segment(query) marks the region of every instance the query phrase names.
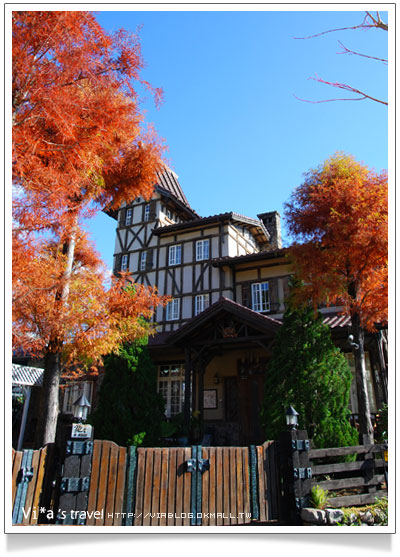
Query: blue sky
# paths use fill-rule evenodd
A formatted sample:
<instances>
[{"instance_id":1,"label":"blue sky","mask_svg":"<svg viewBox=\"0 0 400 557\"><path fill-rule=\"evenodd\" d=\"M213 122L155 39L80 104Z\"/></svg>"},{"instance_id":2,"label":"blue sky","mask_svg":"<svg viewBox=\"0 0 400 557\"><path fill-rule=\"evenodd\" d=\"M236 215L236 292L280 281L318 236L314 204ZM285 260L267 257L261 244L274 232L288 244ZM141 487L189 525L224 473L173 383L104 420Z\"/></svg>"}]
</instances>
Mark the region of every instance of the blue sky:
<instances>
[{"instance_id":1,"label":"blue sky","mask_svg":"<svg viewBox=\"0 0 400 557\"><path fill-rule=\"evenodd\" d=\"M340 40L349 49L373 56L387 58L387 33L381 30L350 30L332 33L306 40L295 39L331 29L354 26L362 22L364 11L354 12L248 11L202 12L178 11L140 12L95 12L99 23L108 31L120 29L135 30L139 25L143 56L147 65L141 76L154 86L163 88L165 100L158 110L149 99L143 101L146 116L169 146L168 158L192 207L203 217L232 210L254 218L258 213L277 209L283 217L283 207L294 188L301 184L303 173L322 162L336 151L345 151L378 171L388 167L388 114L386 106L370 101L334 102L311 104L296 99L320 100L351 95L308 79L316 74L325 79L349 84L379 98L387 100L387 66L379 62L353 55L341 54ZM116 222L100 213L87 224L97 248L108 267L112 266ZM381 13L382 18L387 22L387 14Z\"/></svg>"}]
</instances>

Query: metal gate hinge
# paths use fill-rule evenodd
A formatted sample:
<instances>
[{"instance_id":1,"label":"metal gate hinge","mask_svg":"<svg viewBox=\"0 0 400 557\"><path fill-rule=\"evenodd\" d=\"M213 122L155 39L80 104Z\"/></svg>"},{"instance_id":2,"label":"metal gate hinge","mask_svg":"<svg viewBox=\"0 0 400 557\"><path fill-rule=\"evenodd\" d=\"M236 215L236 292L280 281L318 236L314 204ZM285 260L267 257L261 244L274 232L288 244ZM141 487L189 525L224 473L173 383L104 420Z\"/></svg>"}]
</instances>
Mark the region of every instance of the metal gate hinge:
<instances>
[{"instance_id":1,"label":"metal gate hinge","mask_svg":"<svg viewBox=\"0 0 400 557\"><path fill-rule=\"evenodd\" d=\"M22 467L19 472L18 479L18 483L29 483L32 479L34 474L33 472L33 468Z\"/></svg>"},{"instance_id":2,"label":"metal gate hinge","mask_svg":"<svg viewBox=\"0 0 400 557\"><path fill-rule=\"evenodd\" d=\"M301 510L299 509L305 508L308 504L308 497L296 497L295 500L296 509Z\"/></svg>"},{"instance_id":3,"label":"metal gate hinge","mask_svg":"<svg viewBox=\"0 0 400 557\"><path fill-rule=\"evenodd\" d=\"M93 441L67 441L67 445L66 450L67 455L88 455L93 453Z\"/></svg>"},{"instance_id":4,"label":"metal gate hinge","mask_svg":"<svg viewBox=\"0 0 400 557\"><path fill-rule=\"evenodd\" d=\"M60 485L60 489L62 493L81 492L88 491L90 482L90 477L62 477Z\"/></svg>"},{"instance_id":5,"label":"metal gate hinge","mask_svg":"<svg viewBox=\"0 0 400 557\"><path fill-rule=\"evenodd\" d=\"M193 473L197 470L203 473L208 470L209 470L210 466L209 461L208 459L189 459L185 461L186 469L186 471L189 472Z\"/></svg>"},{"instance_id":6,"label":"metal gate hinge","mask_svg":"<svg viewBox=\"0 0 400 557\"><path fill-rule=\"evenodd\" d=\"M294 468L293 471L294 479L308 479L312 477L312 471L311 467L307 467L309 468Z\"/></svg>"},{"instance_id":7,"label":"metal gate hinge","mask_svg":"<svg viewBox=\"0 0 400 557\"><path fill-rule=\"evenodd\" d=\"M291 442L292 450L295 451L308 451L310 448L310 444L309 440L297 440L293 439Z\"/></svg>"}]
</instances>

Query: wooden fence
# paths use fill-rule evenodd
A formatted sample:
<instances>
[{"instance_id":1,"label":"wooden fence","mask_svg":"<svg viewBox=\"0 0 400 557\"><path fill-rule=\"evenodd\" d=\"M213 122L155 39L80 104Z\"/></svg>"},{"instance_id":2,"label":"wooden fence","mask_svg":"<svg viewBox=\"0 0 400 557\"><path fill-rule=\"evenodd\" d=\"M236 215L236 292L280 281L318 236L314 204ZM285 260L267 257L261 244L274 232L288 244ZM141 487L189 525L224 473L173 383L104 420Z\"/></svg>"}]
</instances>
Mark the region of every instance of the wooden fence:
<instances>
[{"instance_id":1,"label":"wooden fence","mask_svg":"<svg viewBox=\"0 0 400 557\"><path fill-rule=\"evenodd\" d=\"M311 461L312 477L311 486L317 485L333 494L328 501L329 506L336 508L341 507L357 506L374 503L375 499L388 495L387 486L388 481L387 470L387 445L362 445L360 446L321 449L313 449L309 451L309 457ZM344 458L350 455L357 455L357 461L343 462ZM342 460L342 462L331 462L335 460ZM330 462L324 463L327 458Z\"/></svg>"}]
</instances>

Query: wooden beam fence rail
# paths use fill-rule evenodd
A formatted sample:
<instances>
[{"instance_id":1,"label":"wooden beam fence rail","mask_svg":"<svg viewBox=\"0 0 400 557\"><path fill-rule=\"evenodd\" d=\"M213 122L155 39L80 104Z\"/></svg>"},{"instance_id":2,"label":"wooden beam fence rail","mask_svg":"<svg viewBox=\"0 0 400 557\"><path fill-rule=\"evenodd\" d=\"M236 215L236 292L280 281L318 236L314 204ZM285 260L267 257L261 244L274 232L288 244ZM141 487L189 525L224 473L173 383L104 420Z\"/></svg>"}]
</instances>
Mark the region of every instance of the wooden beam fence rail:
<instances>
[{"instance_id":1,"label":"wooden beam fence rail","mask_svg":"<svg viewBox=\"0 0 400 557\"><path fill-rule=\"evenodd\" d=\"M334 508L356 506L374 503L377 498L388 496L387 485L388 481L387 470L387 444L382 444L320 449L310 449L308 458L316 464L311 463L312 473L311 487L318 485L331 493L327 503ZM347 462L338 462L320 463L325 459L332 459L349 456L356 455L359 460Z\"/></svg>"}]
</instances>

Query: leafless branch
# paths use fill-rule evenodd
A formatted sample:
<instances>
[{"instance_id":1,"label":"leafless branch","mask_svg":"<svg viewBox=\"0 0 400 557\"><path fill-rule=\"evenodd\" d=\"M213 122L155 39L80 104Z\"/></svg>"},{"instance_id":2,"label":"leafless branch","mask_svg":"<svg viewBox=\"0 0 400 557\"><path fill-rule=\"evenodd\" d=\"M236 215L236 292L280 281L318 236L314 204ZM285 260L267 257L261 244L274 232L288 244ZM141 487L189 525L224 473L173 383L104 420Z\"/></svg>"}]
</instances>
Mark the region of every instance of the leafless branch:
<instances>
[{"instance_id":1,"label":"leafless branch","mask_svg":"<svg viewBox=\"0 0 400 557\"><path fill-rule=\"evenodd\" d=\"M338 54L351 54L371 59L383 62L386 64L388 63L388 59L383 59L360 53L353 51L349 49L340 41L338 41L338 42L342 48L343 48L344 52L338 52Z\"/></svg>"},{"instance_id":2,"label":"leafless branch","mask_svg":"<svg viewBox=\"0 0 400 557\"><path fill-rule=\"evenodd\" d=\"M315 34L310 36L302 37L294 37L294 39L301 40L313 38L324 35L329 33L342 31L347 30L366 29L375 28L379 28L388 31L388 25L382 21L378 11L375 19L369 12L367 12L361 24L354 26L332 29ZM370 18L371 23L367 23Z\"/></svg>"}]
</instances>

